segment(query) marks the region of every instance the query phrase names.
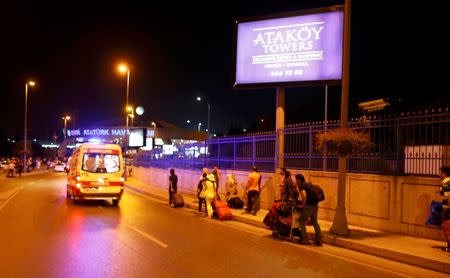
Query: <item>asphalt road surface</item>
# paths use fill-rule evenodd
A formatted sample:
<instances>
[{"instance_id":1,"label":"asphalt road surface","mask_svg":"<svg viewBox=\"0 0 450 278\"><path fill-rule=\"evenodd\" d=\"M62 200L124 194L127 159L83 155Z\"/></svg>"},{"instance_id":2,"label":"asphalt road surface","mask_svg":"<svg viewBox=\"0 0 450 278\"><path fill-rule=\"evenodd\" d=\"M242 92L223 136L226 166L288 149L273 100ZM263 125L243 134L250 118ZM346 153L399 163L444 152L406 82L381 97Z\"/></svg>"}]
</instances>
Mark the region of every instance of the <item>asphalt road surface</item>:
<instances>
[{"instance_id":1,"label":"asphalt road surface","mask_svg":"<svg viewBox=\"0 0 450 278\"><path fill-rule=\"evenodd\" d=\"M75 205L65 199L65 173L44 173L20 178L0 178L0 277L210 277L422 277L448 277L443 274L327 245L322 247L304 246L273 238L270 231L232 221L223 222L207 219L201 214L189 209L171 209L167 203L127 189L118 207L113 207L110 202L94 201Z\"/></svg>"}]
</instances>

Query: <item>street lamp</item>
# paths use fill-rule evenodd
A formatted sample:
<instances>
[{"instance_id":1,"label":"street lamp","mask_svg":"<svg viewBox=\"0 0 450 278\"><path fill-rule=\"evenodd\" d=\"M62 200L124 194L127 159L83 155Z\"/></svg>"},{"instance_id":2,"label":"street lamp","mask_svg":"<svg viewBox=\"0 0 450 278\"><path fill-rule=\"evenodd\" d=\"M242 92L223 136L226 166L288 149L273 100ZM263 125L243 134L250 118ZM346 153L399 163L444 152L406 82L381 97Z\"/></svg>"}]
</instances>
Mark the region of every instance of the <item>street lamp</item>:
<instances>
[{"instance_id":1,"label":"street lamp","mask_svg":"<svg viewBox=\"0 0 450 278\"><path fill-rule=\"evenodd\" d=\"M68 117L67 115L61 118L64 120L64 139L66 139L67 131L67 121L71 119L69 115Z\"/></svg>"},{"instance_id":2,"label":"street lamp","mask_svg":"<svg viewBox=\"0 0 450 278\"><path fill-rule=\"evenodd\" d=\"M128 105L126 108L126 116L127 114L126 123L126 128L128 131L128 122L129 122L128 118L131 118L131 127L133 127L134 112L134 108L132 106Z\"/></svg>"},{"instance_id":3,"label":"street lamp","mask_svg":"<svg viewBox=\"0 0 450 278\"><path fill-rule=\"evenodd\" d=\"M201 129L201 127L202 123L198 123L198 131L202 130Z\"/></svg>"},{"instance_id":4,"label":"street lamp","mask_svg":"<svg viewBox=\"0 0 450 278\"><path fill-rule=\"evenodd\" d=\"M126 103L125 107L128 107L129 95L129 91L130 75L130 71L127 65L125 64L119 64L118 69L119 72L123 74L127 73L127 81L126 98Z\"/></svg>"},{"instance_id":5,"label":"street lamp","mask_svg":"<svg viewBox=\"0 0 450 278\"><path fill-rule=\"evenodd\" d=\"M33 81L27 81L29 82L25 83L25 100L24 119L24 153L23 158L24 168L26 164L27 143L27 108L28 102L27 104L28 92L28 86L35 86L36 83Z\"/></svg>"},{"instance_id":6,"label":"street lamp","mask_svg":"<svg viewBox=\"0 0 450 278\"><path fill-rule=\"evenodd\" d=\"M123 74L127 73L127 78L126 97L126 102L125 106L126 114L126 136L128 136L128 123L129 111L128 113L129 105L128 106L129 98L129 90L130 76L130 72L129 67L125 64L123 63L118 65L118 71Z\"/></svg>"},{"instance_id":7,"label":"street lamp","mask_svg":"<svg viewBox=\"0 0 450 278\"><path fill-rule=\"evenodd\" d=\"M209 138L210 126L210 103L208 101L204 100L207 104L208 108L208 117L207 128L208 136ZM197 101L201 102L202 100L202 98L198 96L196 99L197 99Z\"/></svg>"}]
</instances>

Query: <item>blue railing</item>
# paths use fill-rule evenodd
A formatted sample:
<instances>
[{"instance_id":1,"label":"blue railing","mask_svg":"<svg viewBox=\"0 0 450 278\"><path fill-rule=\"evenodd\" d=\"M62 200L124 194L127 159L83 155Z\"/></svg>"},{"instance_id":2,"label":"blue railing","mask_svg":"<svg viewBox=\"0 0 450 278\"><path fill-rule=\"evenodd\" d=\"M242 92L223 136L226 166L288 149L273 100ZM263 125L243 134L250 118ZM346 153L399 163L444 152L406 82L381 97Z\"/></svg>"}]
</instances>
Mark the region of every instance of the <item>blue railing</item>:
<instances>
[{"instance_id":1,"label":"blue railing","mask_svg":"<svg viewBox=\"0 0 450 278\"><path fill-rule=\"evenodd\" d=\"M348 171L353 172L400 175L406 174L419 175L437 175L439 167L450 164L450 114L447 110L427 111L384 117L379 116L355 118L349 124L350 128L369 133L373 144L372 151L349 156ZM275 167L276 132L234 137L227 137L208 140L197 144L197 149L207 146L207 155L195 153L188 156L181 154L169 157L160 155L157 159L153 153L140 153L136 158L136 165L147 167L197 169L217 165L223 169L248 170L253 164L264 171L273 171ZM337 156L325 156L315 150L315 135L325 130L331 130L339 127L339 121L331 121L326 125L322 122L316 122L291 125L277 132L283 135L285 143L284 148L285 152L282 157L285 167L292 169L303 169L337 171Z\"/></svg>"}]
</instances>

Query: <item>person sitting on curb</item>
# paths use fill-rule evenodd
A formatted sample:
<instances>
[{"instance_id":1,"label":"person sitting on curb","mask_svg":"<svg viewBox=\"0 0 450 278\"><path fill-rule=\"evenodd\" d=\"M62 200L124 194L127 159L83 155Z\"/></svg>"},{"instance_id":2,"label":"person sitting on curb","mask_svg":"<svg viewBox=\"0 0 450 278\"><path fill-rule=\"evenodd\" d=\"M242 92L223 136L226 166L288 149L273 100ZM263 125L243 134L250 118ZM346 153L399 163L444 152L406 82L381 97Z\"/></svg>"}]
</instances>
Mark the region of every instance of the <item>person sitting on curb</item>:
<instances>
[{"instance_id":1,"label":"person sitting on curb","mask_svg":"<svg viewBox=\"0 0 450 278\"><path fill-rule=\"evenodd\" d=\"M309 217L314 228L315 233L316 237L314 243L314 244L318 246L322 246L322 235L320 227L318 223L318 206L319 200L315 200L311 191L311 188L308 183L305 182L305 178L302 174L298 174L295 176L298 185L298 189L301 197L301 213L299 219L299 223L301 234L303 239L301 243L303 244L310 245L310 240L306 228L306 222Z\"/></svg>"}]
</instances>

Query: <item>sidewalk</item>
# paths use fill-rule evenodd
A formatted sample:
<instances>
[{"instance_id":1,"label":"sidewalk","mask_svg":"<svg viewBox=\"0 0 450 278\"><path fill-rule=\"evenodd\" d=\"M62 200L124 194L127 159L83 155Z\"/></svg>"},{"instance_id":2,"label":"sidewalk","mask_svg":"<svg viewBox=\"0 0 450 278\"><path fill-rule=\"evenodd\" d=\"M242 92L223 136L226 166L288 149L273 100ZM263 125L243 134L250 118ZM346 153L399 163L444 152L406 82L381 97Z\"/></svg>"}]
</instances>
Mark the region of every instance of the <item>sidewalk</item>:
<instances>
[{"instance_id":1,"label":"sidewalk","mask_svg":"<svg viewBox=\"0 0 450 278\"><path fill-rule=\"evenodd\" d=\"M319 222L323 235L323 241L324 243L361 252L396 261L450 274L450 253L445 252L440 248L445 246L446 242L413 237L348 225L351 231L351 235L347 237L341 237L335 236L329 233L332 222L320 220ZM137 191L161 200L168 201L168 192L158 187L143 183L130 176L126 184L126 188ZM262 222L268 211L261 209L256 216L249 214L241 214L245 210L232 209L233 215L233 220L260 227L267 228ZM198 210L198 200L196 196L191 194L182 193L185 201L185 207ZM311 237L314 233L314 229L310 226L306 226Z\"/></svg>"}]
</instances>

